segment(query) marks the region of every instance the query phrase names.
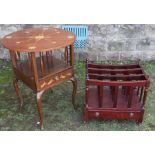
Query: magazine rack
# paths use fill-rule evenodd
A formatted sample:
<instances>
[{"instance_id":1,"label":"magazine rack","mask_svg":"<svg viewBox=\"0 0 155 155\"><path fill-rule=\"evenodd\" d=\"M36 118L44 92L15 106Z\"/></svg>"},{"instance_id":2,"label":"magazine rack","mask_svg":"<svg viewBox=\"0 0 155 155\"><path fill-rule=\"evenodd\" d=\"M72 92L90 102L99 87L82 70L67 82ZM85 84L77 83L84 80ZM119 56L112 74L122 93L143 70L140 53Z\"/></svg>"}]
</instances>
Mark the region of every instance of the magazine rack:
<instances>
[{"instance_id":1,"label":"magazine rack","mask_svg":"<svg viewBox=\"0 0 155 155\"><path fill-rule=\"evenodd\" d=\"M144 107L146 101L148 90L150 83L149 77L145 74L143 68L138 64L111 65L109 64L94 64L87 61L86 64L86 96L85 111L84 120L86 121L93 118L106 119L133 119L139 122L139 123L143 121Z\"/></svg>"}]
</instances>

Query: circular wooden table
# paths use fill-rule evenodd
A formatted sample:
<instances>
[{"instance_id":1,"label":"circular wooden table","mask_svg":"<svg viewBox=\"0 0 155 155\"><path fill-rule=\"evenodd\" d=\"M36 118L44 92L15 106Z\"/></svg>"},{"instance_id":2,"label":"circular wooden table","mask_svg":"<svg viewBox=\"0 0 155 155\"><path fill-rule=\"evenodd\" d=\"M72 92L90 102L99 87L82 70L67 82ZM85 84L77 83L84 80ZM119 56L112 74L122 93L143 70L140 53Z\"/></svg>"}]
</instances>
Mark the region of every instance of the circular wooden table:
<instances>
[{"instance_id":1,"label":"circular wooden table","mask_svg":"<svg viewBox=\"0 0 155 155\"><path fill-rule=\"evenodd\" d=\"M29 28L31 29L26 29L9 34L4 37L1 42L5 48L9 49L10 55L12 61L14 74L13 83L16 92L19 98L21 103L19 108L21 109L23 105L23 99L19 90L18 83L19 79L21 81L29 87L36 93L37 105L38 110L40 118L40 125L43 129L43 122L42 103L41 101L43 92L48 89L66 80L71 80L73 84L72 102L75 108L75 97L77 86L77 82L74 76L74 71L73 67L74 63L74 44L76 37L74 33L64 30L56 28ZM63 59L58 58L54 57L54 49L64 48L64 55Z\"/></svg>"}]
</instances>

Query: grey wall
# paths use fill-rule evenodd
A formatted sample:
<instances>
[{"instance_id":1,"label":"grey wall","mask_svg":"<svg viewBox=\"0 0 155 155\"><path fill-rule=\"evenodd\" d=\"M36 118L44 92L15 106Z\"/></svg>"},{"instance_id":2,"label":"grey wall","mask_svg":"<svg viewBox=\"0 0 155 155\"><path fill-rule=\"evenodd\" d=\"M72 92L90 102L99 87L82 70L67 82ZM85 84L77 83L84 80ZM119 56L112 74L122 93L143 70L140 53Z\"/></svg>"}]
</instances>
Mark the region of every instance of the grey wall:
<instances>
[{"instance_id":1,"label":"grey wall","mask_svg":"<svg viewBox=\"0 0 155 155\"><path fill-rule=\"evenodd\" d=\"M134 60L138 59L145 60L155 60L155 25L146 25L142 24L136 25L126 24L128 25L115 24L111 24L113 25L88 25L89 29L89 33L88 42L85 49L75 49L75 53L77 61L78 60L83 60L86 58L88 58L92 60L123 60L130 59ZM24 28L33 27L49 26L56 27L60 27L60 25L30 25L32 24L25 25L27 24L21 25L22 24L14 25L7 25L3 24L1 25L0 26L0 38L1 38L7 34ZM0 45L0 58L9 58L7 50L2 47L2 45Z\"/></svg>"}]
</instances>

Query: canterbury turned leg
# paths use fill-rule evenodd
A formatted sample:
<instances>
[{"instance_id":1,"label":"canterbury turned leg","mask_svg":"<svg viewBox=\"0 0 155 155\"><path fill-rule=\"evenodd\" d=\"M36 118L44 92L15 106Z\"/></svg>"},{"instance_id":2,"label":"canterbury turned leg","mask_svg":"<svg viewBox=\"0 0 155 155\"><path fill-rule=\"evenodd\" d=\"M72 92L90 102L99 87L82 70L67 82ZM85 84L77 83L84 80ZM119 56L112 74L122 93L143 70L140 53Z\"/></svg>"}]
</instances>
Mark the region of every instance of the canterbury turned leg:
<instances>
[{"instance_id":1,"label":"canterbury turned leg","mask_svg":"<svg viewBox=\"0 0 155 155\"><path fill-rule=\"evenodd\" d=\"M13 85L16 93L20 100L20 112L22 110L23 104L23 99L19 89L18 83L18 79L14 78L13 81Z\"/></svg>"},{"instance_id":2,"label":"canterbury turned leg","mask_svg":"<svg viewBox=\"0 0 155 155\"><path fill-rule=\"evenodd\" d=\"M75 77L73 77L70 79L73 85L72 98L72 103L74 107L75 110L76 108L75 101L75 97L77 89L77 81Z\"/></svg>"}]
</instances>

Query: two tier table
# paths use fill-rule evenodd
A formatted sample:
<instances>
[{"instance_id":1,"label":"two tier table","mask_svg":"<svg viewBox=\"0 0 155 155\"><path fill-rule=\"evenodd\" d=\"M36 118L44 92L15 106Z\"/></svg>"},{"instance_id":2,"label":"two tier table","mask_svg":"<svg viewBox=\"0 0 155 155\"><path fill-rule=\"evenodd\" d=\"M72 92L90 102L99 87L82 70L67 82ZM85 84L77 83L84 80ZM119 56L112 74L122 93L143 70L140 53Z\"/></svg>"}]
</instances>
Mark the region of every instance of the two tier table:
<instances>
[{"instance_id":1,"label":"two tier table","mask_svg":"<svg viewBox=\"0 0 155 155\"><path fill-rule=\"evenodd\" d=\"M146 101L148 90L150 83L149 77L145 74L143 69L140 64L124 64L120 65L108 64L101 64L89 63L87 60L86 67L86 94L85 113L84 117L85 121L93 118L106 119L133 119L141 123L143 119L144 112L144 108Z\"/></svg>"},{"instance_id":2,"label":"two tier table","mask_svg":"<svg viewBox=\"0 0 155 155\"><path fill-rule=\"evenodd\" d=\"M73 85L72 102L75 108L75 97L77 86L77 82L74 76L74 71L73 67L74 63L74 44L76 37L74 33L64 30L56 28L29 28L31 29L26 29L12 33L6 36L2 39L2 43L5 48L9 49L10 57L11 57L14 74L13 83L16 93L20 100L20 110L23 105L23 99L18 86L18 81L22 81L26 85L32 89L36 95L37 104L37 108L39 113L40 119L40 124L41 130L43 127L43 123L42 100L42 95L44 91L67 80L71 80ZM56 49L61 49L61 57L57 55L53 55L59 51Z\"/></svg>"}]
</instances>

